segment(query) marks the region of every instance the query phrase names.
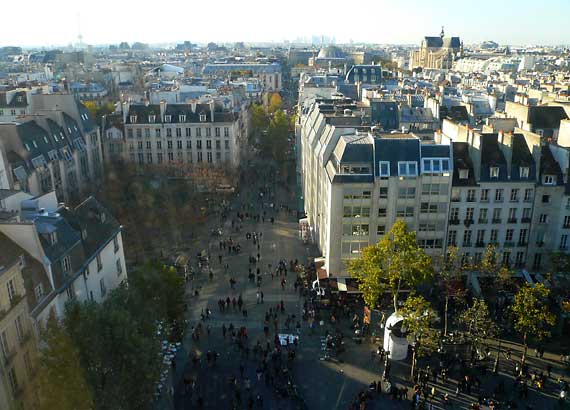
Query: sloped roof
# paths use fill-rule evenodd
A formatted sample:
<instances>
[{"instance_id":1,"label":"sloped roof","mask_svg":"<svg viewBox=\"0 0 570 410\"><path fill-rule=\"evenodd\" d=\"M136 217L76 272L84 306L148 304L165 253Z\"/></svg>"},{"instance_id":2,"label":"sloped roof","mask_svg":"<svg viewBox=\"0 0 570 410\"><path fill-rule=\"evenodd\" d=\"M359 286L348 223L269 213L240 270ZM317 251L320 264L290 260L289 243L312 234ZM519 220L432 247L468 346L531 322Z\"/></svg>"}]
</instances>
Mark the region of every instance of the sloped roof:
<instances>
[{"instance_id":1,"label":"sloped roof","mask_svg":"<svg viewBox=\"0 0 570 410\"><path fill-rule=\"evenodd\" d=\"M569 119L563 107L557 106L534 106L530 107L529 114L529 121L535 128L542 129L555 129L560 127L560 121L564 119Z\"/></svg>"},{"instance_id":2,"label":"sloped roof","mask_svg":"<svg viewBox=\"0 0 570 410\"><path fill-rule=\"evenodd\" d=\"M469 144L466 142L453 142L452 146L453 148L453 158L454 162L452 182L452 186L475 186L476 182L472 160L469 155ZM459 174L461 169L468 169L468 179L460 179Z\"/></svg>"}]
</instances>

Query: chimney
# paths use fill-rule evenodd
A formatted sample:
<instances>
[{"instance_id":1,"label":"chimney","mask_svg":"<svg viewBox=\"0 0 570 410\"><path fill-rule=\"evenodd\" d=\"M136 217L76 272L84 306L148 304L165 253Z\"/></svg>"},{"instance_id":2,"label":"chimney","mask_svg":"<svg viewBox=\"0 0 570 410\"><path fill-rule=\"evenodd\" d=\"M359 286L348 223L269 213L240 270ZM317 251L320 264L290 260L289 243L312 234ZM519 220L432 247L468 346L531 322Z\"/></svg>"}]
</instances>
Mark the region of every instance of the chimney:
<instances>
[{"instance_id":1,"label":"chimney","mask_svg":"<svg viewBox=\"0 0 570 410\"><path fill-rule=\"evenodd\" d=\"M211 116L211 121L214 122L214 112L215 104L213 100L212 99L209 103Z\"/></svg>"},{"instance_id":2,"label":"chimney","mask_svg":"<svg viewBox=\"0 0 570 410\"><path fill-rule=\"evenodd\" d=\"M195 100L192 100L191 105L191 109L192 113L194 113L195 115L196 111L196 105L197 105Z\"/></svg>"},{"instance_id":3,"label":"chimney","mask_svg":"<svg viewBox=\"0 0 570 410\"><path fill-rule=\"evenodd\" d=\"M123 120L123 123L126 123L127 118L130 107L130 106L129 102L125 101L122 104L121 108Z\"/></svg>"},{"instance_id":4,"label":"chimney","mask_svg":"<svg viewBox=\"0 0 570 410\"><path fill-rule=\"evenodd\" d=\"M161 121L164 122L164 117L167 105L166 101L165 100L161 100L160 103L160 113Z\"/></svg>"}]
</instances>

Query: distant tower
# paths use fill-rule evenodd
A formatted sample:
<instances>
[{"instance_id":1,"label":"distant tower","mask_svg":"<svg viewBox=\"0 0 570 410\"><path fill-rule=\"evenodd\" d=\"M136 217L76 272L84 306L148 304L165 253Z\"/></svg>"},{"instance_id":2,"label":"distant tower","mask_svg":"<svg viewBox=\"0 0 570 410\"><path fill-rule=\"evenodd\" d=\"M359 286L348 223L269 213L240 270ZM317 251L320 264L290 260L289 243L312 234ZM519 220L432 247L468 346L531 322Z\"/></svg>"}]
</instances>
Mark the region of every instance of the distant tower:
<instances>
[{"instance_id":1,"label":"distant tower","mask_svg":"<svg viewBox=\"0 0 570 410\"><path fill-rule=\"evenodd\" d=\"M83 37L81 33L80 18L80 13L77 13L77 19L78 37L77 35L78 41L78 46L79 48L83 48Z\"/></svg>"},{"instance_id":2,"label":"distant tower","mask_svg":"<svg viewBox=\"0 0 570 410\"><path fill-rule=\"evenodd\" d=\"M442 26L442 31L441 29L440 37L443 39L445 35L444 28L444 26Z\"/></svg>"}]
</instances>

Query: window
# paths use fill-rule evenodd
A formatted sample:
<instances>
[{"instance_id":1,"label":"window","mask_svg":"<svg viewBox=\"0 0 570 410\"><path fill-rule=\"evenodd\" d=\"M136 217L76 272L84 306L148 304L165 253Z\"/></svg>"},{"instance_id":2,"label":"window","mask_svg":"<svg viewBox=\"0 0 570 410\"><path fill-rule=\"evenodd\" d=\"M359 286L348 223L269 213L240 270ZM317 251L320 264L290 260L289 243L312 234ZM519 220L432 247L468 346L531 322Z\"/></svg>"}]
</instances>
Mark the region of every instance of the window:
<instances>
[{"instance_id":1,"label":"window","mask_svg":"<svg viewBox=\"0 0 570 410\"><path fill-rule=\"evenodd\" d=\"M63 271L66 275L67 274L71 273L71 263L70 256L65 256L62 261L62 265Z\"/></svg>"},{"instance_id":2,"label":"window","mask_svg":"<svg viewBox=\"0 0 570 410\"><path fill-rule=\"evenodd\" d=\"M480 200L483 202L489 201L489 189L481 189L480 194Z\"/></svg>"},{"instance_id":3,"label":"window","mask_svg":"<svg viewBox=\"0 0 570 410\"><path fill-rule=\"evenodd\" d=\"M442 240L440 239L420 239L422 240L418 240L418 246L425 249L438 249L442 248Z\"/></svg>"},{"instance_id":4,"label":"window","mask_svg":"<svg viewBox=\"0 0 570 410\"><path fill-rule=\"evenodd\" d=\"M467 194L467 201L470 202L475 202L476 194L476 190L474 189L468 189Z\"/></svg>"},{"instance_id":5,"label":"window","mask_svg":"<svg viewBox=\"0 0 570 410\"><path fill-rule=\"evenodd\" d=\"M155 137L160 138L161 136L161 129L157 128L156 130L155 128Z\"/></svg>"},{"instance_id":6,"label":"window","mask_svg":"<svg viewBox=\"0 0 570 410\"><path fill-rule=\"evenodd\" d=\"M459 172L459 179L463 180L467 180L469 175L469 170L467 169L460 169Z\"/></svg>"},{"instance_id":7,"label":"window","mask_svg":"<svg viewBox=\"0 0 570 410\"><path fill-rule=\"evenodd\" d=\"M165 115L164 117L164 121L168 123L172 122L171 121L171 115Z\"/></svg>"},{"instance_id":8,"label":"window","mask_svg":"<svg viewBox=\"0 0 570 410\"><path fill-rule=\"evenodd\" d=\"M498 239L498 230L496 229L492 229L490 232L490 243L497 243Z\"/></svg>"},{"instance_id":9,"label":"window","mask_svg":"<svg viewBox=\"0 0 570 410\"><path fill-rule=\"evenodd\" d=\"M479 223L485 223L487 222L488 210L487 208L481 208L479 212Z\"/></svg>"},{"instance_id":10,"label":"window","mask_svg":"<svg viewBox=\"0 0 570 410\"><path fill-rule=\"evenodd\" d=\"M138 141L137 146L138 149L141 150L143 149L143 143L142 141Z\"/></svg>"},{"instance_id":11,"label":"window","mask_svg":"<svg viewBox=\"0 0 570 410\"><path fill-rule=\"evenodd\" d=\"M174 157L173 152L169 152L167 153L168 159L170 162L174 161Z\"/></svg>"},{"instance_id":12,"label":"window","mask_svg":"<svg viewBox=\"0 0 570 410\"><path fill-rule=\"evenodd\" d=\"M128 128L127 131L127 137L129 138L133 138L133 132L132 128Z\"/></svg>"},{"instance_id":13,"label":"window","mask_svg":"<svg viewBox=\"0 0 570 410\"><path fill-rule=\"evenodd\" d=\"M144 157L143 153L139 153L138 156L138 162L141 166L144 162Z\"/></svg>"},{"instance_id":14,"label":"window","mask_svg":"<svg viewBox=\"0 0 570 410\"><path fill-rule=\"evenodd\" d=\"M534 255L533 268L534 269L540 269L541 265L542 254L539 253Z\"/></svg>"},{"instance_id":15,"label":"window","mask_svg":"<svg viewBox=\"0 0 570 410\"><path fill-rule=\"evenodd\" d=\"M415 199L416 189L415 187L405 187L399 189L399 194L398 198L401 199Z\"/></svg>"},{"instance_id":16,"label":"window","mask_svg":"<svg viewBox=\"0 0 570 410\"><path fill-rule=\"evenodd\" d=\"M167 128L166 131L166 136L168 137L172 137L172 130L171 128Z\"/></svg>"},{"instance_id":17,"label":"window","mask_svg":"<svg viewBox=\"0 0 570 410\"><path fill-rule=\"evenodd\" d=\"M176 135L177 137L181 137L182 135L182 129L180 128L176 128Z\"/></svg>"},{"instance_id":18,"label":"window","mask_svg":"<svg viewBox=\"0 0 570 410\"><path fill-rule=\"evenodd\" d=\"M18 341L20 342L23 340L24 336L24 330L23 328L21 315L20 315L18 316L17 316L14 322L16 330Z\"/></svg>"},{"instance_id":19,"label":"window","mask_svg":"<svg viewBox=\"0 0 570 410\"><path fill-rule=\"evenodd\" d=\"M224 137L229 137L229 129L228 127L224 127Z\"/></svg>"},{"instance_id":20,"label":"window","mask_svg":"<svg viewBox=\"0 0 570 410\"><path fill-rule=\"evenodd\" d=\"M526 246L528 230L526 229L520 229L519 234L519 244L524 246L525 244Z\"/></svg>"},{"instance_id":21,"label":"window","mask_svg":"<svg viewBox=\"0 0 570 410\"><path fill-rule=\"evenodd\" d=\"M562 236L561 234L560 245L560 250L564 250L568 249L568 234L563 234Z\"/></svg>"},{"instance_id":22,"label":"window","mask_svg":"<svg viewBox=\"0 0 570 410\"><path fill-rule=\"evenodd\" d=\"M523 212L522 216L523 222L530 222L531 215L532 209L530 208L523 208Z\"/></svg>"},{"instance_id":23,"label":"window","mask_svg":"<svg viewBox=\"0 0 570 410\"><path fill-rule=\"evenodd\" d=\"M435 223L420 223L419 226L418 230L421 232L435 232L437 227Z\"/></svg>"},{"instance_id":24,"label":"window","mask_svg":"<svg viewBox=\"0 0 570 410\"><path fill-rule=\"evenodd\" d=\"M403 218L404 217L413 217L414 215L414 207L398 207L396 211L396 216L399 217Z\"/></svg>"},{"instance_id":25,"label":"window","mask_svg":"<svg viewBox=\"0 0 570 410\"><path fill-rule=\"evenodd\" d=\"M388 187L380 187L379 192L379 198L382 199L386 199L388 196Z\"/></svg>"},{"instance_id":26,"label":"window","mask_svg":"<svg viewBox=\"0 0 570 410\"><path fill-rule=\"evenodd\" d=\"M528 179L529 177L529 171L530 171L529 167L520 167L520 171L519 169L520 174L520 178L523 179Z\"/></svg>"},{"instance_id":27,"label":"window","mask_svg":"<svg viewBox=\"0 0 570 410\"><path fill-rule=\"evenodd\" d=\"M149 115L148 120L149 118L149 123L154 123L156 119L156 116L154 115Z\"/></svg>"},{"instance_id":28,"label":"window","mask_svg":"<svg viewBox=\"0 0 570 410\"><path fill-rule=\"evenodd\" d=\"M519 198L519 189L514 188L512 189L511 190L510 201L513 202L517 202Z\"/></svg>"},{"instance_id":29,"label":"window","mask_svg":"<svg viewBox=\"0 0 570 410\"><path fill-rule=\"evenodd\" d=\"M102 270L102 266L101 253L97 254L96 259L97 267L97 271L101 271Z\"/></svg>"},{"instance_id":30,"label":"window","mask_svg":"<svg viewBox=\"0 0 570 410\"><path fill-rule=\"evenodd\" d=\"M135 115L131 115L130 118L130 122L132 123L136 123L137 121L137 116Z\"/></svg>"},{"instance_id":31,"label":"window","mask_svg":"<svg viewBox=\"0 0 570 410\"><path fill-rule=\"evenodd\" d=\"M145 128L145 137L148 138L152 135L151 134L150 128Z\"/></svg>"},{"instance_id":32,"label":"window","mask_svg":"<svg viewBox=\"0 0 570 410\"><path fill-rule=\"evenodd\" d=\"M448 238L447 245L450 246L456 246L457 240L457 231L455 230L450 230L448 234Z\"/></svg>"},{"instance_id":33,"label":"window","mask_svg":"<svg viewBox=\"0 0 570 410\"><path fill-rule=\"evenodd\" d=\"M539 223L548 223L548 215L546 214L540 214L539 217Z\"/></svg>"},{"instance_id":34,"label":"window","mask_svg":"<svg viewBox=\"0 0 570 410\"><path fill-rule=\"evenodd\" d=\"M4 358L8 357L10 353L10 347L9 345L6 331L2 331L1 335L0 336L0 344Z\"/></svg>"},{"instance_id":35,"label":"window","mask_svg":"<svg viewBox=\"0 0 570 410\"><path fill-rule=\"evenodd\" d=\"M186 147L187 149L191 149L192 147L191 140L187 140L186 143Z\"/></svg>"},{"instance_id":36,"label":"window","mask_svg":"<svg viewBox=\"0 0 570 410\"><path fill-rule=\"evenodd\" d=\"M142 138L142 130L141 128L137 128L136 131L136 137L138 138Z\"/></svg>"},{"instance_id":37,"label":"window","mask_svg":"<svg viewBox=\"0 0 570 410\"><path fill-rule=\"evenodd\" d=\"M386 217L387 215L387 209L385 208L379 208L378 211L378 217Z\"/></svg>"},{"instance_id":38,"label":"window","mask_svg":"<svg viewBox=\"0 0 570 410\"><path fill-rule=\"evenodd\" d=\"M117 259L116 262L117 272L117 276L121 276L122 272L123 272L122 267L121 259Z\"/></svg>"},{"instance_id":39,"label":"window","mask_svg":"<svg viewBox=\"0 0 570 410\"><path fill-rule=\"evenodd\" d=\"M197 155L197 162L201 163L203 160L203 156L202 152L198 152Z\"/></svg>"},{"instance_id":40,"label":"window","mask_svg":"<svg viewBox=\"0 0 570 410\"><path fill-rule=\"evenodd\" d=\"M478 230L476 240L477 244L482 244L484 243L485 235L485 230Z\"/></svg>"},{"instance_id":41,"label":"window","mask_svg":"<svg viewBox=\"0 0 570 410\"><path fill-rule=\"evenodd\" d=\"M220 140L216 140L215 142L215 146L216 150L220 150L221 148L221 142Z\"/></svg>"},{"instance_id":42,"label":"window","mask_svg":"<svg viewBox=\"0 0 570 410\"><path fill-rule=\"evenodd\" d=\"M206 149L212 149L212 145L211 140L206 140Z\"/></svg>"},{"instance_id":43,"label":"window","mask_svg":"<svg viewBox=\"0 0 570 410\"><path fill-rule=\"evenodd\" d=\"M474 217L474 208L471 207L466 209L466 214L465 219L469 221L472 221Z\"/></svg>"},{"instance_id":44,"label":"window","mask_svg":"<svg viewBox=\"0 0 570 410\"><path fill-rule=\"evenodd\" d=\"M495 223L499 223L501 220L501 208L494 208L493 213L493 222Z\"/></svg>"},{"instance_id":45,"label":"window","mask_svg":"<svg viewBox=\"0 0 570 410\"><path fill-rule=\"evenodd\" d=\"M167 149L171 150L172 148L173 150L173 143L170 139L168 142L167 140Z\"/></svg>"},{"instance_id":46,"label":"window","mask_svg":"<svg viewBox=\"0 0 570 410\"><path fill-rule=\"evenodd\" d=\"M506 232L505 237L505 241L507 242L511 242L513 240L514 230L515 229L507 229Z\"/></svg>"},{"instance_id":47,"label":"window","mask_svg":"<svg viewBox=\"0 0 570 410\"><path fill-rule=\"evenodd\" d=\"M533 189L531 188L527 188L526 190L525 188L524 199L525 202L532 201L533 195Z\"/></svg>"},{"instance_id":48,"label":"window","mask_svg":"<svg viewBox=\"0 0 570 410\"><path fill-rule=\"evenodd\" d=\"M459 218L459 208L452 208L451 211L450 216L450 220L458 220Z\"/></svg>"},{"instance_id":49,"label":"window","mask_svg":"<svg viewBox=\"0 0 570 410\"><path fill-rule=\"evenodd\" d=\"M386 161L380 161L379 164L379 169L380 177L389 177L390 175L390 162Z\"/></svg>"},{"instance_id":50,"label":"window","mask_svg":"<svg viewBox=\"0 0 570 410\"><path fill-rule=\"evenodd\" d=\"M18 391L19 388L15 370L15 368L11 368L8 372L8 377L10 384L11 389L13 394L15 395Z\"/></svg>"},{"instance_id":51,"label":"window","mask_svg":"<svg viewBox=\"0 0 570 410\"><path fill-rule=\"evenodd\" d=\"M162 143L161 141L157 141L156 144L157 145L157 149L160 149L158 150L162 149Z\"/></svg>"},{"instance_id":52,"label":"window","mask_svg":"<svg viewBox=\"0 0 570 410\"><path fill-rule=\"evenodd\" d=\"M207 128L206 129L206 137L211 137L211 128L209 127Z\"/></svg>"},{"instance_id":53,"label":"window","mask_svg":"<svg viewBox=\"0 0 570 410\"><path fill-rule=\"evenodd\" d=\"M543 179L543 184L548 185L554 185L554 182L555 180L553 175L545 175Z\"/></svg>"},{"instance_id":54,"label":"window","mask_svg":"<svg viewBox=\"0 0 570 410\"><path fill-rule=\"evenodd\" d=\"M499 167L490 167L490 178L495 178L495 179L499 178Z\"/></svg>"},{"instance_id":55,"label":"window","mask_svg":"<svg viewBox=\"0 0 570 410\"><path fill-rule=\"evenodd\" d=\"M66 290L66 295L67 293L68 300L74 300L75 298L74 284L72 283L70 283L70 284Z\"/></svg>"},{"instance_id":56,"label":"window","mask_svg":"<svg viewBox=\"0 0 570 410\"><path fill-rule=\"evenodd\" d=\"M179 122L183 123L186 122L186 115L179 115Z\"/></svg>"},{"instance_id":57,"label":"window","mask_svg":"<svg viewBox=\"0 0 570 410\"><path fill-rule=\"evenodd\" d=\"M101 278L100 281L100 291L101 297L104 297L106 294L106 287L105 283L104 278Z\"/></svg>"},{"instance_id":58,"label":"window","mask_svg":"<svg viewBox=\"0 0 570 410\"><path fill-rule=\"evenodd\" d=\"M157 152L157 163L160 164L163 162L163 155L160 151L158 154Z\"/></svg>"},{"instance_id":59,"label":"window","mask_svg":"<svg viewBox=\"0 0 570 410\"><path fill-rule=\"evenodd\" d=\"M456 188L452 188L451 195L451 201L454 202L461 202L461 193L460 189Z\"/></svg>"},{"instance_id":60,"label":"window","mask_svg":"<svg viewBox=\"0 0 570 410\"><path fill-rule=\"evenodd\" d=\"M446 185L442 184L422 184L422 194L425 195L436 195L445 194L446 192Z\"/></svg>"},{"instance_id":61,"label":"window","mask_svg":"<svg viewBox=\"0 0 570 410\"><path fill-rule=\"evenodd\" d=\"M7 288L10 302L12 302L16 296L16 292L14 282L11 278L7 283Z\"/></svg>"},{"instance_id":62,"label":"window","mask_svg":"<svg viewBox=\"0 0 570 410\"><path fill-rule=\"evenodd\" d=\"M207 161L208 163L212 163L213 159L212 154L211 152L207 152Z\"/></svg>"},{"instance_id":63,"label":"window","mask_svg":"<svg viewBox=\"0 0 570 410\"><path fill-rule=\"evenodd\" d=\"M35 286L34 291L35 297L37 302L41 301L43 297L43 287L42 283L39 283L39 284Z\"/></svg>"},{"instance_id":64,"label":"window","mask_svg":"<svg viewBox=\"0 0 570 410\"><path fill-rule=\"evenodd\" d=\"M503 200L503 189L496 189L495 194L495 202L502 202Z\"/></svg>"},{"instance_id":65,"label":"window","mask_svg":"<svg viewBox=\"0 0 570 410\"><path fill-rule=\"evenodd\" d=\"M177 143L177 147L178 149L182 149L182 140L178 140Z\"/></svg>"},{"instance_id":66,"label":"window","mask_svg":"<svg viewBox=\"0 0 570 410\"><path fill-rule=\"evenodd\" d=\"M216 137L220 137L220 129L219 127L215 127L215 135Z\"/></svg>"},{"instance_id":67,"label":"window","mask_svg":"<svg viewBox=\"0 0 570 410\"><path fill-rule=\"evenodd\" d=\"M119 250L119 245L118 236L116 236L113 238L114 248L114 253L117 253Z\"/></svg>"},{"instance_id":68,"label":"window","mask_svg":"<svg viewBox=\"0 0 570 410\"><path fill-rule=\"evenodd\" d=\"M200 122L205 122L206 120L206 114L204 113L200 113L199 118Z\"/></svg>"},{"instance_id":69,"label":"window","mask_svg":"<svg viewBox=\"0 0 570 410\"><path fill-rule=\"evenodd\" d=\"M563 226L565 228L570 228L570 215L569 217L568 215L564 217L564 221Z\"/></svg>"},{"instance_id":70,"label":"window","mask_svg":"<svg viewBox=\"0 0 570 410\"><path fill-rule=\"evenodd\" d=\"M463 242L463 246L471 246L471 242L472 232L471 230L465 230L464 233Z\"/></svg>"},{"instance_id":71,"label":"window","mask_svg":"<svg viewBox=\"0 0 570 410\"><path fill-rule=\"evenodd\" d=\"M225 140L224 143L224 147L227 151L228 150L230 149L229 140Z\"/></svg>"},{"instance_id":72,"label":"window","mask_svg":"<svg viewBox=\"0 0 570 410\"><path fill-rule=\"evenodd\" d=\"M196 131L196 135L197 137L201 137L201 128L197 128Z\"/></svg>"},{"instance_id":73,"label":"window","mask_svg":"<svg viewBox=\"0 0 570 410\"><path fill-rule=\"evenodd\" d=\"M550 203L550 195L543 195L542 198L542 203Z\"/></svg>"},{"instance_id":74,"label":"window","mask_svg":"<svg viewBox=\"0 0 570 410\"><path fill-rule=\"evenodd\" d=\"M200 140L199 139L196 143L197 150L198 149L202 149L202 141Z\"/></svg>"},{"instance_id":75,"label":"window","mask_svg":"<svg viewBox=\"0 0 570 410\"><path fill-rule=\"evenodd\" d=\"M410 162L398 162L398 175L401 176L409 177L413 177L417 176L417 163L412 161L408 161Z\"/></svg>"},{"instance_id":76,"label":"window","mask_svg":"<svg viewBox=\"0 0 570 410\"><path fill-rule=\"evenodd\" d=\"M509 217L508 215L509 222L516 222L517 214L517 208L510 208L509 211Z\"/></svg>"},{"instance_id":77,"label":"window","mask_svg":"<svg viewBox=\"0 0 570 410\"><path fill-rule=\"evenodd\" d=\"M151 141L146 141L146 149L151 149Z\"/></svg>"},{"instance_id":78,"label":"window","mask_svg":"<svg viewBox=\"0 0 570 410\"><path fill-rule=\"evenodd\" d=\"M29 351L26 351L23 356L23 358L27 374L30 376L32 375L32 366Z\"/></svg>"},{"instance_id":79,"label":"window","mask_svg":"<svg viewBox=\"0 0 570 410\"><path fill-rule=\"evenodd\" d=\"M385 234L386 230L386 229L385 225L378 225L377 228L377 235L380 236Z\"/></svg>"},{"instance_id":80,"label":"window","mask_svg":"<svg viewBox=\"0 0 570 410\"><path fill-rule=\"evenodd\" d=\"M425 174L440 174L449 172L450 169L449 164L449 159L445 158L431 158L429 159L423 159L422 164L422 172Z\"/></svg>"}]
</instances>

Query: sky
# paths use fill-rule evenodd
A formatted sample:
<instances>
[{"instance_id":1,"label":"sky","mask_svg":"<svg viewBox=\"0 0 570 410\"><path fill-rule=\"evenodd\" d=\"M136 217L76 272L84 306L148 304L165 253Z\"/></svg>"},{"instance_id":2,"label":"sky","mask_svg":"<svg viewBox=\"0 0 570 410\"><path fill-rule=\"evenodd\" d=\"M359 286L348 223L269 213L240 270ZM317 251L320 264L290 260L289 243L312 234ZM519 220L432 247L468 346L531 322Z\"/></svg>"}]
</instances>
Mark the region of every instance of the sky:
<instances>
[{"instance_id":1,"label":"sky","mask_svg":"<svg viewBox=\"0 0 570 410\"><path fill-rule=\"evenodd\" d=\"M439 35L443 25L447 35L459 36L468 44L489 40L512 45L549 45L570 44L570 0L397 0L323 1L291 0L279 1L245 0L181 1L151 2L147 0L98 0L94 1L72 0L26 0L24 10L21 3L16 1L2 2L0 18L0 46L50 46L77 43L80 31L86 44L114 44L122 41L152 43L174 43L186 40L197 43L216 42L278 42L323 35L335 38L337 43L359 42L389 44L418 44L425 35Z\"/></svg>"}]
</instances>

